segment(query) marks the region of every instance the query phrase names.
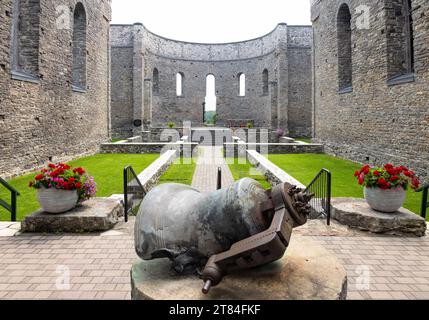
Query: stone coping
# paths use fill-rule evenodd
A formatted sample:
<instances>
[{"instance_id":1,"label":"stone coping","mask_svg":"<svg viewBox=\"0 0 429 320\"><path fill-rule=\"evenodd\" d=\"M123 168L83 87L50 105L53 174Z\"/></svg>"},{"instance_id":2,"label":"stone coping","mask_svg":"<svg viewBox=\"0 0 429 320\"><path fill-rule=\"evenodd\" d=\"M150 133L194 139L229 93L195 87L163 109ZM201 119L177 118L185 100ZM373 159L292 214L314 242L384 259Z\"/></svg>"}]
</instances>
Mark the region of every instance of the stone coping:
<instances>
[{"instance_id":1,"label":"stone coping","mask_svg":"<svg viewBox=\"0 0 429 320\"><path fill-rule=\"evenodd\" d=\"M232 143L228 142L224 143L224 147L227 151L230 150L234 150L235 155L237 152L239 156L246 156L240 153L247 149L250 150L255 150L261 153L267 152L271 154L289 154L310 153L317 154L324 153L324 145L320 144L316 144L296 143L249 143L239 140L238 142Z\"/></svg>"},{"instance_id":2,"label":"stone coping","mask_svg":"<svg viewBox=\"0 0 429 320\"><path fill-rule=\"evenodd\" d=\"M359 230L372 232L378 234L384 234L398 236L409 236L422 237L426 235L427 223L423 218L404 208L399 209L396 213L382 213L371 209L364 199L346 198L333 198L331 202L332 208L332 217L342 224Z\"/></svg>"},{"instance_id":3,"label":"stone coping","mask_svg":"<svg viewBox=\"0 0 429 320\"><path fill-rule=\"evenodd\" d=\"M177 158L178 154L177 150L169 150L163 154L148 167L138 175L138 178L147 192L154 188L158 184L161 177L169 168L174 162Z\"/></svg>"},{"instance_id":4,"label":"stone coping","mask_svg":"<svg viewBox=\"0 0 429 320\"><path fill-rule=\"evenodd\" d=\"M60 214L49 214L39 210L24 219L21 224L21 232L34 233L86 233L107 231L113 228L119 220L119 217L123 216L123 206L115 200L107 198L95 198L85 202L80 206L68 212Z\"/></svg>"},{"instance_id":5,"label":"stone coping","mask_svg":"<svg viewBox=\"0 0 429 320\"><path fill-rule=\"evenodd\" d=\"M307 237L294 234L285 256L279 261L260 267L248 270L243 270L229 275L216 287L212 288L208 295L202 294L201 290L203 283L197 275L177 275L171 271L171 262L167 259L147 261L140 261L133 265L131 272L132 298L136 300L345 300L347 295L347 274L345 269L334 255Z\"/></svg>"},{"instance_id":6,"label":"stone coping","mask_svg":"<svg viewBox=\"0 0 429 320\"><path fill-rule=\"evenodd\" d=\"M299 181L293 177L277 166L261 154L254 150L247 150L247 157L249 161L257 170L261 172L272 185L275 185L283 183L289 183L298 187L305 189L306 187Z\"/></svg>"},{"instance_id":7,"label":"stone coping","mask_svg":"<svg viewBox=\"0 0 429 320\"><path fill-rule=\"evenodd\" d=\"M188 150L192 150L199 145L197 143L191 143L179 141L180 142L164 142L132 143L111 143L101 144L100 149L100 153L119 153L142 154L150 154L163 153L167 151L174 150L182 152Z\"/></svg>"}]
</instances>

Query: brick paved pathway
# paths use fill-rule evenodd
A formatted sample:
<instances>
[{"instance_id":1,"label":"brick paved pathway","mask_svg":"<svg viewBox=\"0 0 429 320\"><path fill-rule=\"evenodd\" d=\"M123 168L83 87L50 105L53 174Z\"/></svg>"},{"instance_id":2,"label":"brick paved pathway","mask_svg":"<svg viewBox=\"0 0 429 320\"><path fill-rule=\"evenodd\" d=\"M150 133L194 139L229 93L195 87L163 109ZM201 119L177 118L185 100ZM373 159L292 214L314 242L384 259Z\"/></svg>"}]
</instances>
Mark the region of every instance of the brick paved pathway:
<instances>
[{"instance_id":1,"label":"brick paved pathway","mask_svg":"<svg viewBox=\"0 0 429 320\"><path fill-rule=\"evenodd\" d=\"M122 225L114 231L103 235L20 235L13 237L0 237L0 299L130 299L130 283L129 274L132 263L138 259L134 251L133 242L133 220L126 225ZM316 241L335 254L344 265L348 273L349 281L349 299L429 299L429 238L400 238L376 236L356 231L352 232L334 222L332 227L328 228L320 221L311 221L308 225L295 231ZM64 270L69 271L70 289L59 286L63 283Z\"/></svg>"},{"instance_id":2,"label":"brick paved pathway","mask_svg":"<svg viewBox=\"0 0 429 320\"><path fill-rule=\"evenodd\" d=\"M217 184L217 174L219 166L222 170L222 186L227 186L233 183L234 181L232 174L222 155L222 147L214 146L216 147L206 146L199 146L199 156L197 162L196 170L193 179L192 186L202 192L208 192L216 190Z\"/></svg>"}]
</instances>

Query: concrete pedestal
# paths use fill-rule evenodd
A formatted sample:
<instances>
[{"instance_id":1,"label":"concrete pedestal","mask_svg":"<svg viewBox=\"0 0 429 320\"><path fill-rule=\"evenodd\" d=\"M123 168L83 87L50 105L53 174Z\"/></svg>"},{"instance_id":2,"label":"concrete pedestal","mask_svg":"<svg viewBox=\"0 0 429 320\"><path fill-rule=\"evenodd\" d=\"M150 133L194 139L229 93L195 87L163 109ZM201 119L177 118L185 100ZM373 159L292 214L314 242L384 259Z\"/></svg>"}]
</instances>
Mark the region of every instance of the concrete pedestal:
<instances>
[{"instance_id":1,"label":"concrete pedestal","mask_svg":"<svg viewBox=\"0 0 429 320\"><path fill-rule=\"evenodd\" d=\"M21 223L21 231L33 233L72 233L95 232L107 231L113 228L118 221L119 217L123 215L123 209L122 205L113 199L105 198L97 198L84 202L83 205L63 214L49 214L40 210L29 216Z\"/></svg>"},{"instance_id":2,"label":"concrete pedestal","mask_svg":"<svg viewBox=\"0 0 429 320\"><path fill-rule=\"evenodd\" d=\"M347 293L347 278L345 269L333 255L307 237L294 236L285 257L281 260L266 266L240 272L227 276L219 286L212 288L208 295L204 295L201 291L203 283L196 275L190 275L180 276L171 270L171 262L167 260L140 261L133 266L131 272L132 296L133 300L345 300Z\"/></svg>"},{"instance_id":3,"label":"concrete pedestal","mask_svg":"<svg viewBox=\"0 0 429 320\"><path fill-rule=\"evenodd\" d=\"M420 237L425 236L427 225L423 218L404 208L399 209L396 213L382 213L371 209L364 199L344 198L336 198L331 201L333 212L333 218L342 224L361 230L375 233L402 236L407 236Z\"/></svg>"}]
</instances>

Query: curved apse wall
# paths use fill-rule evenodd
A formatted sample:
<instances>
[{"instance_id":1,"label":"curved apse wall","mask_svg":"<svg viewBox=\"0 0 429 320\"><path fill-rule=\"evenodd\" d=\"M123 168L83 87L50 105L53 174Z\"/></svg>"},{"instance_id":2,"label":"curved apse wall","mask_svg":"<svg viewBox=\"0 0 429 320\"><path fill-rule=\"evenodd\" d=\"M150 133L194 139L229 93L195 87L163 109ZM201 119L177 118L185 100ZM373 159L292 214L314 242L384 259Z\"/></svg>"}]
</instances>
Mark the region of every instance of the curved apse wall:
<instances>
[{"instance_id":1,"label":"curved apse wall","mask_svg":"<svg viewBox=\"0 0 429 320\"><path fill-rule=\"evenodd\" d=\"M228 126L232 120L253 121L257 127L276 128L281 127L294 136L311 135L311 58L312 28L308 26L290 26L280 24L269 34L255 39L233 43L213 44L192 43L168 39L153 33L140 24L132 25L111 25L112 64L112 133L117 136L125 136L137 133L143 129L135 125L141 120L144 129L163 127L171 120L180 126L183 121L191 121L194 126L203 125L203 113L206 94L206 77L210 74L214 75L216 80L216 112L219 126ZM182 75L182 95L177 97L176 82L178 72ZM240 74L245 74L245 96L240 96ZM266 71L268 71L269 91L266 90ZM154 84L154 69L158 70Z\"/></svg>"}]
</instances>

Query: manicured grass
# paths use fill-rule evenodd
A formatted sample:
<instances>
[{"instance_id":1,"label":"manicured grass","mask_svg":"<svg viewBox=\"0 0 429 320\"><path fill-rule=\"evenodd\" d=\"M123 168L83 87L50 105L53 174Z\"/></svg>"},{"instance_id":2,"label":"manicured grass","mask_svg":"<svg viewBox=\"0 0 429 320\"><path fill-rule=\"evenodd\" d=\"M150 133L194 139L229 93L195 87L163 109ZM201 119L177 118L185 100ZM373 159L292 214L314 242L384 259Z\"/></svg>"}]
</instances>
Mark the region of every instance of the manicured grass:
<instances>
[{"instance_id":1,"label":"manicured grass","mask_svg":"<svg viewBox=\"0 0 429 320\"><path fill-rule=\"evenodd\" d=\"M362 187L358 185L357 181L354 176L354 172L363 166L350 161L344 160L327 155L321 154L291 154L289 155L268 155L271 161L305 185L309 184L322 168L330 170L332 174L332 189L333 197L345 197L364 198ZM420 213L420 206L422 194L409 190L404 207L416 213Z\"/></svg>"},{"instance_id":2,"label":"manicured grass","mask_svg":"<svg viewBox=\"0 0 429 320\"><path fill-rule=\"evenodd\" d=\"M296 138L295 140L297 141L311 144L312 142L312 138Z\"/></svg>"},{"instance_id":3,"label":"manicured grass","mask_svg":"<svg viewBox=\"0 0 429 320\"><path fill-rule=\"evenodd\" d=\"M187 159L183 159L178 163L174 163L160 179L160 184L171 183L178 183L182 184L191 185L192 183L194 172L195 172L196 164L193 160Z\"/></svg>"},{"instance_id":4,"label":"manicured grass","mask_svg":"<svg viewBox=\"0 0 429 320\"><path fill-rule=\"evenodd\" d=\"M150 155L130 154L98 154L98 155L82 158L69 163L75 167L84 167L90 175L94 176L98 188L97 197L108 197L114 194L123 194L123 180L122 176L124 166L131 165L136 172L138 174L159 157L157 154ZM26 216L40 208L36 198L36 190L28 188L29 181L33 179L34 173L11 179L10 184L18 190L21 194L18 198L18 220L22 220ZM10 220L10 214L2 208L0 208L0 221L6 221ZM5 199L9 202L9 197L4 188L0 188L0 198Z\"/></svg>"},{"instance_id":5,"label":"manicured grass","mask_svg":"<svg viewBox=\"0 0 429 320\"><path fill-rule=\"evenodd\" d=\"M126 140L127 139L115 138L113 139L109 142L114 143L121 141Z\"/></svg>"},{"instance_id":6,"label":"manicured grass","mask_svg":"<svg viewBox=\"0 0 429 320\"><path fill-rule=\"evenodd\" d=\"M234 159L227 159L228 164L231 171L234 179L235 181L248 177L253 179L257 181L267 190L272 188L271 184L266 180L264 176L257 171L250 163L243 164L239 164L239 163L238 159L232 160Z\"/></svg>"}]
</instances>

